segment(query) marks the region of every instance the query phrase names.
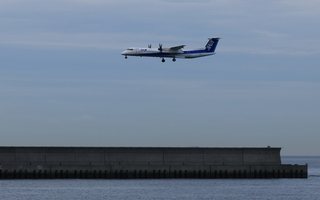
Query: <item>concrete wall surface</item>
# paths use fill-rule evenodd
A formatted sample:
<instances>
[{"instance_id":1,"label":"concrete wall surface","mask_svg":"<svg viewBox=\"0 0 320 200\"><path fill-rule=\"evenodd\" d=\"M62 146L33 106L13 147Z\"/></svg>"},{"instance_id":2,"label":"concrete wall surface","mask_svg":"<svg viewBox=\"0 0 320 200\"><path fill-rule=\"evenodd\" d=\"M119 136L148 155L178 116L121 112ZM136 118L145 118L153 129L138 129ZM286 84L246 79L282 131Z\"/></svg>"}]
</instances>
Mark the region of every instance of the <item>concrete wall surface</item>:
<instances>
[{"instance_id":1,"label":"concrete wall surface","mask_svg":"<svg viewBox=\"0 0 320 200\"><path fill-rule=\"evenodd\" d=\"M261 164L270 165L281 164L280 155L281 148L166 148L156 147L152 148L146 147L139 148L133 147L0 147L0 164L50 164L78 164L82 165L91 164L99 165L112 164L165 164L178 165L182 164L213 165L219 165L223 164L234 165L254 165Z\"/></svg>"},{"instance_id":2,"label":"concrete wall surface","mask_svg":"<svg viewBox=\"0 0 320 200\"><path fill-rule=\"evenodd\" d=\"M178 148L150 147L0 147L0 179L9 178L287 178L307 178L307 165L281 165L280 148Z\"/></svg>"}]
</instances>

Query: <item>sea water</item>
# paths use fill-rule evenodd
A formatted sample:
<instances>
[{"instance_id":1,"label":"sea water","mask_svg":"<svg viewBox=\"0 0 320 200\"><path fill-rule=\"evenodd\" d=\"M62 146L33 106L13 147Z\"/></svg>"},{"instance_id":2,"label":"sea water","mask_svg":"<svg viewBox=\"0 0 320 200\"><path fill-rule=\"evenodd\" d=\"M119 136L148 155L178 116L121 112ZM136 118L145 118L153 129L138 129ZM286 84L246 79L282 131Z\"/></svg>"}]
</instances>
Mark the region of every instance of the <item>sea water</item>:
<instances>
[{"instance_id":1,"label":"sea water","mask_svg":"<svg viewBox=\"0 0 320 200\"><path fill-rule=\"evenodd\" d=\"M285 200L298 199L320 199L320 157L282 157L282 164L304 164L308 163L308 179L158 179L104 180L99 179L87 180L78 179L42 180L0 180L0 199L18 200L55 199L139 199L143 200L158 199L281 199Z\"/></svg>"}]
</instances>

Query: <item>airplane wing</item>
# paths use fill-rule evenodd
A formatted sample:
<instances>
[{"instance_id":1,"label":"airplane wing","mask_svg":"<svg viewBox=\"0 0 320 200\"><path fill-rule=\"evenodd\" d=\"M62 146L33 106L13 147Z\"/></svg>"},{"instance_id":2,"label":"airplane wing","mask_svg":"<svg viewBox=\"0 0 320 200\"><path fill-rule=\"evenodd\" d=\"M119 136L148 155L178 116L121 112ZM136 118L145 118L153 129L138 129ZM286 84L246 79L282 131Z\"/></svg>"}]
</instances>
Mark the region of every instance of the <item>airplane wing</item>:
<instances>
[{"instance_id":1,"label":"airplane wing","mask_svg":"<svg viewBox=\"0 0 320 200\"><path fill-rule=\"evenodd\" d=\"M183 48L185 48L183 47L187 45L182 45L178 46L170 47L169 50L178 50Z\"/></svg>"}]
</instances>

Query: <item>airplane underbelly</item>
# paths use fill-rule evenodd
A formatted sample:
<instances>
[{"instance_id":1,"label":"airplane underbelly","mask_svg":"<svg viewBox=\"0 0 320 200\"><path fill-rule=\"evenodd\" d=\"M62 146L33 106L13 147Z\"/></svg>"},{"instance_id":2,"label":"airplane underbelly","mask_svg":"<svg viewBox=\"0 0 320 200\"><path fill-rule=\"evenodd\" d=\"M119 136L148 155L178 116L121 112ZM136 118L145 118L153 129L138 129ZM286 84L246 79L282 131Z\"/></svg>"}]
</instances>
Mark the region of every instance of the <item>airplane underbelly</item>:
<instances>
[{"instance_id":1,"label":"airplane underbelly","mask_svg":"<svg viewBox=\"0 0 320 200\"><path fill-rule=\"evenodd\" d=\"M215 53L199 53L195 54L188 54L184 57L187 58L195 58L207 56L213 55Z\"/></svg>"},{"instance_id":2,"label":"airplane underbelly","mask_svg":"<svg viewBox=\"0 0 320 200\"><path fill-rule=\"evenodd\" d=\"M201 54L188 54L184 57L187 58L194 58L201 57Z\"/></svg>"}]
</instances>

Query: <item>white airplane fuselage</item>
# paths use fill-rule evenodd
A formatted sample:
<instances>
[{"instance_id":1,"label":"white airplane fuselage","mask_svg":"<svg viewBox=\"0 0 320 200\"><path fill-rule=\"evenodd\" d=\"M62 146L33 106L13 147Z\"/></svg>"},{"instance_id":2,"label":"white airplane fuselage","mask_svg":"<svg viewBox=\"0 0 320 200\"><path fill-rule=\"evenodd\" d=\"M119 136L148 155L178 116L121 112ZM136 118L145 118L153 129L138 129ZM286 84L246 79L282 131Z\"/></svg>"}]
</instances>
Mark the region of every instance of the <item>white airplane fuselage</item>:
<instances>
[{"instance_id":1,"label":"white airplane fuselage","mask_svg":"<svg viewBox=\"0 0 320 200\"><path fill-rule=\"evenodd\" d=\"M165 62L164 58L173 58L173 62L174 61L178 58L188 59L189 58L195 58L213 55L215 54L215 50L217 45L220 38L209 38L209 40L205 47L203 48L186 50L182 50L182 48L186 45L182 45L168 48L162 48L162 45L159 46L159 48L147 48L131 47L121 53L123 55L127 58L127 56L131 56L150 57L158 57L162 58L162 62Z\"/></svg>"}]
</instances>

